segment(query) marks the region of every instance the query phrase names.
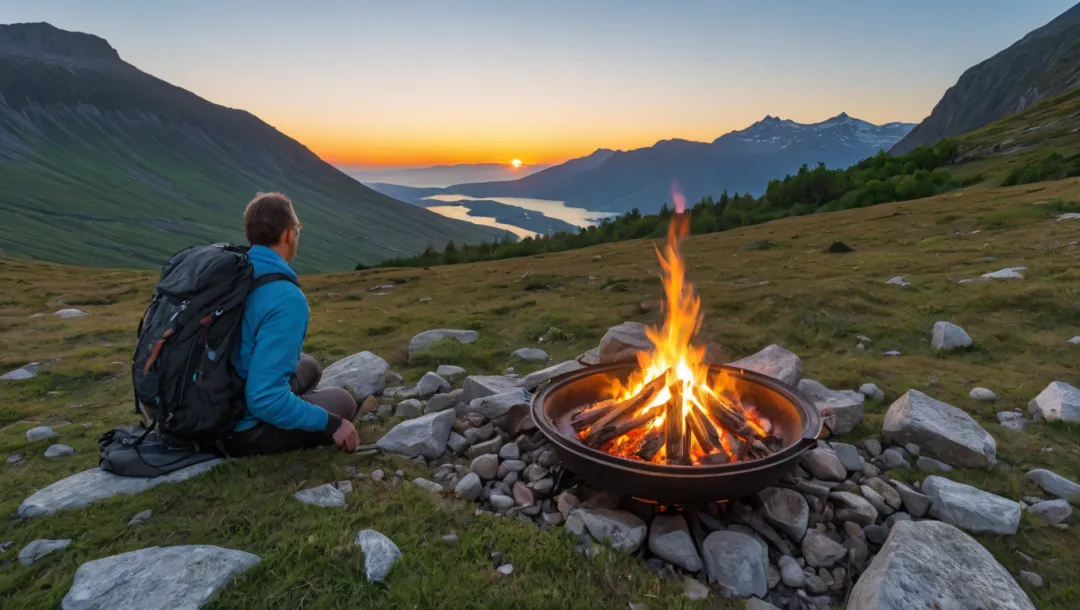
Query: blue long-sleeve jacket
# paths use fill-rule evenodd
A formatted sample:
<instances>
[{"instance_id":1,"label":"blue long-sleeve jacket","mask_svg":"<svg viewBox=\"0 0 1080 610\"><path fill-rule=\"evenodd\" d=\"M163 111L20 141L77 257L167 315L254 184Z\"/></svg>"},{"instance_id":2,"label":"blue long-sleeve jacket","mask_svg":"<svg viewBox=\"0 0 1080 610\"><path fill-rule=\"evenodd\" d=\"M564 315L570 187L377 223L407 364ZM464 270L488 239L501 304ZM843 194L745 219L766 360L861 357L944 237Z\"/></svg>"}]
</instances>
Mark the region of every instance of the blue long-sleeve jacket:
<instances>
[{"instance_id":1,"label":"blue long-sleeve jacket","mask_svg":"<svg viewBox=\"0 0 1080 610\"><path fill-rule=\"evenodd\" d=\"M293 283L286 281L275 281L258 288L246 298L239 345L233 361L239 375L245 379L246 414L235 426L236 431L246 430L263 421L283 429L323 431L328 423L328 412L304 400L291 392L290 379L298 363L309 320L309 308L303 292ZM271 273L281 273L297 278L296 274L276 252L264 246L252 246L249 253L255 277Z\"/></svg>"}]
</instances>

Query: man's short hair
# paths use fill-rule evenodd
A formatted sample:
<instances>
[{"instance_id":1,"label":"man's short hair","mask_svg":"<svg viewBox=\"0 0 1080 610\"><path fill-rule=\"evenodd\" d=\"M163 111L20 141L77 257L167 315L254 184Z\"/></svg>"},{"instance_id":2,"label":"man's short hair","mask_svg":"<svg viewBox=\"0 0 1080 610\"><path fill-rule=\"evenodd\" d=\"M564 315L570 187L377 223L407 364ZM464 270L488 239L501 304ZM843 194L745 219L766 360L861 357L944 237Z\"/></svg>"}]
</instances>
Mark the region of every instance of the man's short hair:
<instances>
[{"instance_id":1,"label":"man's short hair","mask_svg":"<svg viewBox=\"0 0 1080 610\"><path fill-rule=\"evenodd\" d=\"M244 215L244 228L246 237L251 245L271 246L278 243L283 232L290 229L297 228L299 224L291 201L281 193L258 193L254 199L247 205Z\"/></svg>"}]
</instances>

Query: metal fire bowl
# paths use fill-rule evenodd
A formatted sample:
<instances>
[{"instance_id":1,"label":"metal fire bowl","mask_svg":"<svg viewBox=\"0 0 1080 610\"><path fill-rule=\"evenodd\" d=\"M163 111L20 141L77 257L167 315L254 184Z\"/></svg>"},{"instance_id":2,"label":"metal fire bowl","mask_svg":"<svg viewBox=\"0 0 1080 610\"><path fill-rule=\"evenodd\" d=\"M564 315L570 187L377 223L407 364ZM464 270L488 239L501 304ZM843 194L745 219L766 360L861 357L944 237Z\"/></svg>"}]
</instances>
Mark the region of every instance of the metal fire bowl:
<instances>
[{"instance_id":1,"label":"metal fire bowl","mask_svg":"<svg viewBox=\"0 0 1080 610\"><path fill-rule=\"evenodd\" d=\"M724 365L710 365L710 376L724 370L735 383L737 392L744 404L753 406L773 424L772 433L785 441L783 449L765 458L720 465L685 466L649 463L615 456L582 444L570 424L572 416L581 406L609 398L611 377L625 381L638 365L622 362L589 367L553 378L536 393L531 404L532 415L537 426L552 444L557 455L568 468L598 487L665 504L684 505L745 497L772 485L794 469L803 453L815 445L823 427L821 417L815 406L790 385L758 373Z\"/></svg>"}]
</instances>

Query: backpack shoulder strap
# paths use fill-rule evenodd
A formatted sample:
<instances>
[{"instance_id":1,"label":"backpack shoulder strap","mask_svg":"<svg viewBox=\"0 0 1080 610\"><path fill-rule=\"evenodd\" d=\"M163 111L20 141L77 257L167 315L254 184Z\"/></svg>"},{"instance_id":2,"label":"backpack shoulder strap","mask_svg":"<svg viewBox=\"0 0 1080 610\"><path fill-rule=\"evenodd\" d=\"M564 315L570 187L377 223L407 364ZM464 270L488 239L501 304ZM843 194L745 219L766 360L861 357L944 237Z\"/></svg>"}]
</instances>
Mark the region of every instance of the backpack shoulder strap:
<instances>
[{"instance_id":1,"label":"backpack shoulder strap","mask_svg":"<svg viewBox=\"0 0 1080 610\"><path fill-rule=\"evenodd\" d=\"M260 276L253 281L249 290L249 293L254 291L260 287L273 282L280 281L288 281L299 287L299 282L287 274L281 273L271 273Z\"/></svg>"}]
</instances>

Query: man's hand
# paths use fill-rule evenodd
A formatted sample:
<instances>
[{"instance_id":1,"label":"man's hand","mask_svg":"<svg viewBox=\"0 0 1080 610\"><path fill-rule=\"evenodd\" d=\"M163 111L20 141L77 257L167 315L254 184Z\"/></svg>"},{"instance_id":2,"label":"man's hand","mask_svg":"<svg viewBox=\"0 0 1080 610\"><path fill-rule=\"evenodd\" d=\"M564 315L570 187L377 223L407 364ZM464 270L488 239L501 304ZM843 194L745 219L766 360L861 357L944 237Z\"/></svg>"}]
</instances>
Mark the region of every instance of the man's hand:
<instances>
[{"instance_id":1,"label":"man's hand","mask_svg":"<svg viewBox=\"0 0 1080 610\"><path fill-rule=\"evenodd\" d=\"M342 419L341 423L337 430L333 434L333 441L337 447L346 452L351 453L355 451L359 443L358 433L352 422L347 419Z\"/></svg>"}]
</instances>

